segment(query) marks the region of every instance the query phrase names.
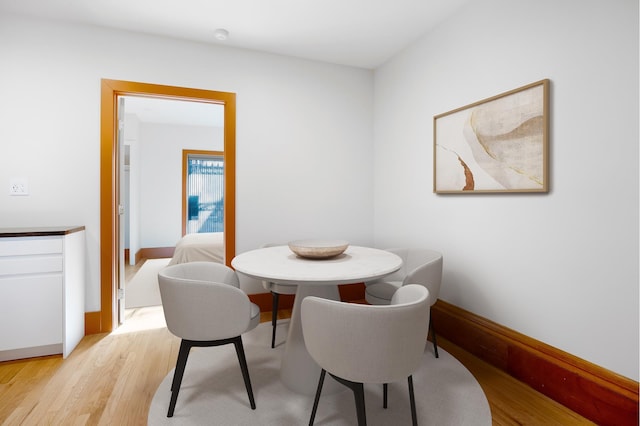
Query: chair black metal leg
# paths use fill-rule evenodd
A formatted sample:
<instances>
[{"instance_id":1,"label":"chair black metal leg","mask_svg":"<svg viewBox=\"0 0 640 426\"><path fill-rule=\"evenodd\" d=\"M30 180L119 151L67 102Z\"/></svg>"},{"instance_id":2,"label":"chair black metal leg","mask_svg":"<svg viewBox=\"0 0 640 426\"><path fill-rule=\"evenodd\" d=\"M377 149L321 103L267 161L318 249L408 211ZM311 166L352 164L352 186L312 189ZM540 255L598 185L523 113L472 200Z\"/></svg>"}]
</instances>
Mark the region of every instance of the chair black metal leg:
<instances>
[{"instance_id":1,"label":"chair black metal leg","mask_svg":"<svg viewBox=\"0 0 640 426\"><path fill-rule=\"evenodd\" d=\"M188 341L182 340L181 343L175 369L171 387L171 397L167 417L172 417L173 415L181 383L184 373L189 353L192 345Z\"/></svg>"},{"instance_id":2,"label":"chair black metal leg","mask_svg":"<svg viewBox=\"0 0 640 426\"><path fill-rule=\"evenodd\" d=\"M167 417L172 417L180 388L190 350L193 347L202 347L219 346L233 343L236 351L252 410L256 408L255 401L251 385L249 373L241 336L237 337L210 341L196 341L183 339L182 338L171 388L172 393Z\"/></svg>"},{"instance_id":3,"label":"chair black metal leg","mask_svg":"<svg viewBox=\"0 0 640 426\"><path fill-rule=\"evenodd\" d=\"M387 399L388 389L388 385L389 384L385 383L383 385L383 408L386 409L387 407Z\"/></svg>"},{"instance_id":4,"label":"chair black metal leg","mask_svg":"<svg viewBox=\"0 0 640 426\"><path fill-rule=\"evenodd\" d=\"M417 416L415 400L413 382L411 374L408 378L408 384L410 401L412 420L412 424L413 426L417 426Z\"/></svg>"},{"instance_id":5,"label":"chair black metal leg","mask_svg":"<svg viewBox=\"0 0 640 426\"><path fill-rule=\"evenodd\" d=\"M309 426L313 426L314 421L321 393L326 372L326 370L322 369L321 372L319 380L313 407L310 419Z\"/></svg>"},{"instance_id":6,"label":"chair black metal leg","mask_svg":"<svg viewBox=\"0 0 640 426\"><path fill-rule=\"evenodd\" d=\"M250 403L252 409L256 409L256 406L253 393L247 364L244 351L243 344L241 336L234 338L233 341L237 355L240 365L244 381L247 391Z\"/></svg>"},{"instance_id":7,"label":"chair black metal leg","mask_svg":"<svg viewBox=\"0 0 640 426\"><path fill-rule=\"evenodd\" d=\"M431 310L430 312L430 321L429 325L431 332L432 341L436 358L439 358L437 344L436 334L435 330L433 326L433 321L431 317Z\"/></svg>"},{"instance_id":8,"label":"chair black metal leg","mask_svg":"<svg viewBox=\"0 0 640 426\"><path fill-rule=\"evenodd\" d=\"M275 292L272 291L272 337L271 348L275 347L276 328L277 322L278 309L279 299L279 293Z\"/></svg>"},{"instance_id":9,"label":"chair black metal leg","mask_svg":"<svg viewBox=\"0 0 640 426\"><path fill-rule=\"evenodd\" d=\"M358 426L366 426L366 412L365 408L364 387L363 383L355 382L350 381L339 377L329 373L335 380L342 384L346 386L353 391L357 414Z\"/></svg>"},{"instance_id":10,"label":"chair black metal leg","mask_svg":"<svg viewBox=\"0 0 640 426\"><path fill-rule=\"evenodd\" d=\"M364 395L364 388L362 383L354 383L354 385L352 388L354 396L356 407L358 423L358 426L366 426L367 422L366 421L365 402Z\"/></svg>"}]
</instances>

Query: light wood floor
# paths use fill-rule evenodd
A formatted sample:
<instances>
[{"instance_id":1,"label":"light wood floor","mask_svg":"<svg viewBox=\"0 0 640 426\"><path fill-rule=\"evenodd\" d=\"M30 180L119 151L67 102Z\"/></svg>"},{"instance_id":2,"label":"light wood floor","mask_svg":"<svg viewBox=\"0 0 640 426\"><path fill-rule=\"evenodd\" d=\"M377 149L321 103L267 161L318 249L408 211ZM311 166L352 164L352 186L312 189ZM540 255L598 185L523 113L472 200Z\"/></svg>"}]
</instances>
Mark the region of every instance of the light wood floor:
<instances>
[{"instance_id":1,"label":"light wood floor","mask_svg":"<svg viewBox=\"0 0 640 426\"><path fill-rule=\"evenodd\" d=\"M2 425L145 425L151 400L161 381L175 365L180 340L169 333L165 326L161 306L128 310L126 323L114 333L86 336L65 361L59 355L0 363L0 421ZM491 366L465 352L443 338L438 338L439 345L460 360L477 379L489 400L494 425L583 425L592 423ZM279 318L290 317L290 311L279 311ZM271 312L263 312L262 321L269 321Z\"/></svg>"}]
</instances>

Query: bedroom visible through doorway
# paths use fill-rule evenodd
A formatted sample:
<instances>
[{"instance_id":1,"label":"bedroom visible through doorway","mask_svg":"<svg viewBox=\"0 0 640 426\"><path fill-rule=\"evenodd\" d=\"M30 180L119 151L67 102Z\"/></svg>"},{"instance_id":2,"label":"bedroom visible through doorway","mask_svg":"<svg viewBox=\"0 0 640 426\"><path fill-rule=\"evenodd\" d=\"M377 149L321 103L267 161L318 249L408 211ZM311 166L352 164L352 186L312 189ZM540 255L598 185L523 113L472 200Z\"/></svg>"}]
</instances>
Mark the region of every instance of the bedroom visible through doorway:
<instances>
[{"instance_id":1,"label":"bedroom visible through doorway","mask_svg":"<svg viewBox=\"0 0 640 426\"><path fill-rule=\"evenodd\" d=\"M212 228L218 225L217 232L223 235L224 190L223 185L224 125L224 106L219 104L145 96L118 95L118 115L119 119L118 138L120 156L120 204L122 208L120 232L120 255L121 259L120 271L125 270L125 280L120 279L119 295L119 320L126 318L125 308L156 305L160 304L157 279L151 274L149 279L142 279L149 267L146 261L170 257L174 246L184 235L182 212L183 183L182 152L204 153L191 159L191 172L188 178L200 203L194 207L201 212L199 228ZM136 265L144 263L136 277L130 280L126 273L125 265ZM217 153L217 162L213 162L209 152ZM187 223L198 225L196 220Z\"/></svg>"}]
</instances>

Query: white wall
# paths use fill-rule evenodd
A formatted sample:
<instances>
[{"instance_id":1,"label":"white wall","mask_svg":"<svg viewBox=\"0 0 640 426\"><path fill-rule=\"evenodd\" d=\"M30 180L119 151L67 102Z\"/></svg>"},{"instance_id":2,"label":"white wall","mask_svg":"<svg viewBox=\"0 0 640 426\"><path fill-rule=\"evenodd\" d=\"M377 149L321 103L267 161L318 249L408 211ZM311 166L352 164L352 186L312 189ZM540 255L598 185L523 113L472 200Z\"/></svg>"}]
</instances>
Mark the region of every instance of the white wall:
<instances>
[{"instance_id":1,"label":"white wall","mask_svg":"<svg viewBox=\"0 0 640 426\"><path fill-rule=\"evenodd\" d=\"M372 244L372 153L373 75L371 71L295 59L279 56L96 28L58 24L3 15L0 22L0 227L84 224L87 230L87 311L99 311L100 183L100 80L104 78L232 92L237 93L237 166L236 193L237 253L256 248L266 242L316 237L343 238L357 244ZM8 197L10 177L28 177L30 193L28 197Z\"/></svg>"},{"instance_id":2,"label":"white wall","mask_svg":"<svg viewBox=\"0 0 640 426\"><path fill-rule=\"evenodd\" d=\"M175 245L182 235L182 151L186 149L223 151L223 129L219 127L164 125L143 122L140 127L140 155L139 164L141 177L140 196L140 231L142 248L171 247Z\"/></svg>"},{"instance_id":3,"label":"white wall","mask_svg":"<svg viewBox=\"0 0 640 426\"><path fill-rule=\"evenodd\" d=\"M638 113L638 1L481 0L473 2L375 72L375 244L381 247L401 245L426 246L443 251L445 269L441 299L638 381ZM433 116L545 78L551 80L550 193L540 195L436 195L432 193Z\"/></svg>"}]
</instances>

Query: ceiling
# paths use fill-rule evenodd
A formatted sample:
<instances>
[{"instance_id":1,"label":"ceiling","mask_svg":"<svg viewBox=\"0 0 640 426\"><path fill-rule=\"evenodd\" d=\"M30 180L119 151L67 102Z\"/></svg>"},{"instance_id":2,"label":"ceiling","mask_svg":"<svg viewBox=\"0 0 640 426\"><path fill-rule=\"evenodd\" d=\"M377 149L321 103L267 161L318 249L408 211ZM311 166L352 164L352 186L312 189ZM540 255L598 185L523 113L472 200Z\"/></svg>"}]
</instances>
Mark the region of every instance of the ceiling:
<instances>
[{"instance_id":1,"label":"ceiling","mask_svg":"<svg viewBox=\"0 0 640 426\"><path fill-rule=\"evenodd\" d=\"M368 69L375 69L471 0L179 0L0 0L0 15L7 12L54 20L105 27L230 47L246 49ZM125 110L129 113L136 114L142 122L205 126L222 126L223 115L209 104L142 98L129 98ZM226 41L218 41L213 34L219 27L230 32Z\"/></svg>"},{"instance_id":2,"label":"ceiling","mask_svg":"<svg viewBox=\"0 0 640 426\"><path fill-rule=\"evenodd\" d=\"M145 123L154 123L191 126L224 127L224 105L218 104L206 103L147 97L133 96L124 96L125 102L124 109L125 113L136 115L139 121Z\"/></svg>"},{"instance_id":3,"label":"ceiling","mask_svg":"<svg viewBox=\"0 0 640 426\"><path fill-rule=\"evenodd\" d=\"M179 0L0 0L0 13L9 12L50 19L93 25L200 42L222 45L370 69L377 67L452 14L470 0ZM218 27L230 31L227 41L218 41L213 35Z\"/></svg>"}]
</instances>

